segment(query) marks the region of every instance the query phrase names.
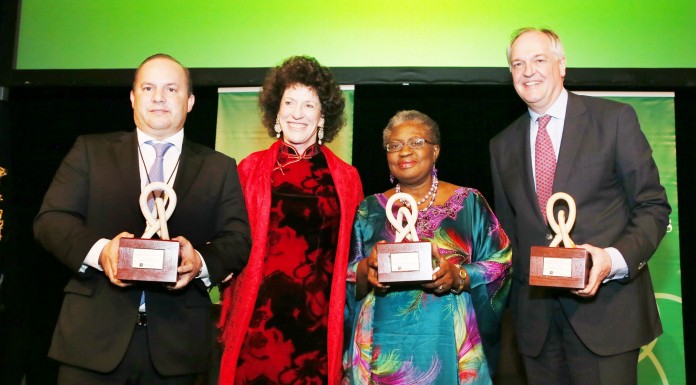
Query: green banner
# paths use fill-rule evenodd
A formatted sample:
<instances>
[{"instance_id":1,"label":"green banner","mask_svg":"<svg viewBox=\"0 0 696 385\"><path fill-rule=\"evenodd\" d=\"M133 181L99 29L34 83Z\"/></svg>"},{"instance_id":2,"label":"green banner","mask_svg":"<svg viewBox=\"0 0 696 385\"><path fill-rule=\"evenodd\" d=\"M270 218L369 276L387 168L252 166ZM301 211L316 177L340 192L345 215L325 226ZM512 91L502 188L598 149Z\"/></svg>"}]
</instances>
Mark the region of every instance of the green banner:
<instances>
[{"instance_id":1,"label":"green banner","mask_svg":"<svg viewBox=\"0 0 696 385\"><path fill-rule=\"evenodd\" d=\"M538 0L533 3L511 0L479 1L445 0L307 0L297 1L275 0L213 0L203 1L181 0L151 1L131 0L15 0L21 7L18 27L16 68L22 70L132 68L146 57L157 52L169 53L191 68L267 68L277 64L279 58L305 53L318 58L322 64L332 67L505 67L505 46L513 30L525 26L551 27L564 39L569 66L589 68L694 68L696 64L696 44L688 44L688 36L696 35L696 7L693 0L596 0L570 1Z\"/></svg>"},{"instance_id":2,"label":"green banner","mask_svg":"<svg viewBox=\"0 0 696 385\"><path fill-rule=\"evenodd\" d=\"M676 150L675 127L674 93L618 93L601 93L584 93L630 104L635 108L642 128L653 150L653 155L658 167L662 184L666 189L669 202L672 208L668 230L658 249L649 262L649 266L664 332L662 336L642 348L639 357L639 385L681 385L686 383L682 307L679 235L679 214L677 194Z\"/></svg>"}]
</instances>

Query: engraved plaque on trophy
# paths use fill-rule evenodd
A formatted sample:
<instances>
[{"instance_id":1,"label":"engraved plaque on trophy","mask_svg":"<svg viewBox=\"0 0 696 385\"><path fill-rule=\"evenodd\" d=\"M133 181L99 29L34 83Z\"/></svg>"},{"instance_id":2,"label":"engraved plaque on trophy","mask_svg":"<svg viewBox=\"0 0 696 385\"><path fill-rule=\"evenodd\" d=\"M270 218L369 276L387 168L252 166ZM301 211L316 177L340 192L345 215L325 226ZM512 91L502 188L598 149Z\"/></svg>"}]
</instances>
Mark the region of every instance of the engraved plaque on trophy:
<instances>
[{"instance_id":1,"label":"engraved plaque on trophy","mask_svg":"<svg viewBox=\"0 0 696 385\"><path fill-rule=\"evenodd\" d=\"M548 200L546 211L548 223L556 234L549 247L535 246L531 247L530 256L530 268L529 285L534 286L544 286L560 288L582 289L587 285L592 262L586 249L576 248L574 243L570 238L569 233L575 221L576 213L576 207L573 198L568 194L560 192L552 195ZM558 221L554 218L553 207L557 200L564 200L568 203L569 212L567 222L565 216L565 211L560 210L558 214ZM557 247L562 242L565 248Z\"/></svg>"},{"instance_id":2,"label":"engraved plaque on trophy","mask_svg":"<svg viewBox=\"0 0 696 385\"><path fill-rule=\"evenodd\" d=\"M164 182L154 182L147 185L140 195L139 201L142 212L146 219L146 230L140 238L121 238L119 242L119 256L116 275L119 280L126 280L171 283L176 283L179 258L179 242L169 240L167 222L175 208L177 199L174 190ZM151 212L148 205L148 196L155 190L163 192L162 196L155 197L154 207ZM160 239L149 239L157 233Z\"/></svg>"},{"instance_id":3,"label":"engraved plaque on trophy","mask_svg":"<svg viewBox=\"0 0 696 385\"><path fill-rule=\"evenodd\" d=\"M378 263L378 280L382 283L415 283L432 281L433 267L432 251L430 242L420 242L415 229L418 212L416 200L410 195L405 193L398 193L389 198L385 209L387 218L396 231L395 242L387 243L380 243L376 244ZM408 202L410 209L405 205L399 208L395 218L392 210L393 204L398 199Z\"/></svg>"}]
</instances>

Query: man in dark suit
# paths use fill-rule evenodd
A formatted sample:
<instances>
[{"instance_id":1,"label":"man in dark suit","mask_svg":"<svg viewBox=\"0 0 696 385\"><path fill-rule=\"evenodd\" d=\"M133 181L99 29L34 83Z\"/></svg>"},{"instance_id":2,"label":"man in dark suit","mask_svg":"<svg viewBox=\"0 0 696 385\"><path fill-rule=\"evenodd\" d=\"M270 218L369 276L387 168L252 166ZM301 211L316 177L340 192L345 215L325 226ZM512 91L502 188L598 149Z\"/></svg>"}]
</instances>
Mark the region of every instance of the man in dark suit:
<instances>
[{"instance_id":1,"label":"man in dark suit","mask_svg":"<svg viewBox=\"0 0 696 385\"><path fill-rule=\"evenodd\" d=\"M490 141L490 149L496 213L513 246L513 283L510 301L519 350L522 354L529 384L636 384L638 349L660 335L662 330L647 263L666 231L670 209L648 142L641 130L634 110L629 105L568 93L562 85L567 65L560 40L553 31L526 28L515 32L508 48L508 59L515 89L530 110ZM586 288L577 290L529 286L530 246L549 246L552 233L542 212L549 197L542 198L544 189L536 180L555 168L550 180L553 192L566 192L574 198L577 206L577 219L570 235L573 240L589 252L593 263ZM550 164L543 164L543 153L550 154Z\"/></svg>"},{"instance_id":2,"label":"man in dark suit","mask_svg":"<svg viewBox=\"0 0 696 385\"><path fill-rule=\"evenodd\" d=\"M194 99L188 70L171 56L159 54L146 59L137 70L130 97L137 129L133 131L79 137L57 171L35 221L34 230L37 240L75 274L65 288L65 297L48 356L61 362L58 384L96 383L121 384L193 384L198 373L208 370L214 328L210 318L210 301L206 287L219 283L232 273L238 273L246 263L250 249L250 230L234 159L187 140L183 128L187 113L193 108ZM173 187L179 201L168 222L169 231L179 243L179 264L176 283L170 284L120 281L117 274L119 240L141 235L146 225L138 201L142 189L152 178L156 143L168 142L162 163L163 180Z\"/></svg>"}]
</instances>

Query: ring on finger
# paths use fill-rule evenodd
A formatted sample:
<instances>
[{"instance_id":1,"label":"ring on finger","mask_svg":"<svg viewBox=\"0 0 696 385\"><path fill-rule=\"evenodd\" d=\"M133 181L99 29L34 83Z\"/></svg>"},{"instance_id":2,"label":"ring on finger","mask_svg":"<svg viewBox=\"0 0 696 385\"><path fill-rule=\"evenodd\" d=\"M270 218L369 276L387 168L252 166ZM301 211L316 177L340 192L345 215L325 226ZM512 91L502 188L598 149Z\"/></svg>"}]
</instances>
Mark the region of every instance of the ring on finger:
<instances>
[{"instance_id":1,"label":"ring on finger","mask_svg":"<svg viewBox=\"0 0 696 385\"><path fill-rule=\"evenodd\" d=\"M443 284L439 285L438 290L442 290L443 289L443 285L441 285Z\"/></svg>"}]
</instances>

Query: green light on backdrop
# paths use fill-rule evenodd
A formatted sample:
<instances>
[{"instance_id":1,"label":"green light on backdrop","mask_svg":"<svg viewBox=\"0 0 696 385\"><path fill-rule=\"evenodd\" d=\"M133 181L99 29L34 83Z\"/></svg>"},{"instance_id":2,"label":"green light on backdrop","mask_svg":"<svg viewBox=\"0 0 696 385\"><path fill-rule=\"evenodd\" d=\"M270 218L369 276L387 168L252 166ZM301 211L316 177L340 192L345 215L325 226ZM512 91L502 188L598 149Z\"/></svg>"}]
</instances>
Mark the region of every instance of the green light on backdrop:
<instances>
[{"instance_id":1,"label":"green light on backdrop","mask_svg":"<svg viewBox=\"0 0 696 385\"><path fill-rule=\"evenodd\" d=\"M559 1L541 0L533 4L509 0L475 2L471 1L373 0L282 0L218 0L198 1L184 0L152 1L130 0L22 0L17 63L17 69L83 69L134 68L146 57L157 52L170 53L191 68L241 68L274 66L283 58L298 54L308 54L316 57L325 65L333 67L506 67L505 50L512 30L524 26L543 26L555 29L564 40L569 67L644 68L696 68L696 44L684 44L688 37L696 35L696 2L689 0L656 1L648 0L621 1L615 0Z\"/></svg>"}]
</instances>

